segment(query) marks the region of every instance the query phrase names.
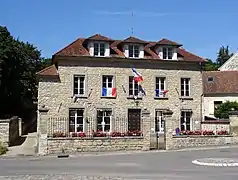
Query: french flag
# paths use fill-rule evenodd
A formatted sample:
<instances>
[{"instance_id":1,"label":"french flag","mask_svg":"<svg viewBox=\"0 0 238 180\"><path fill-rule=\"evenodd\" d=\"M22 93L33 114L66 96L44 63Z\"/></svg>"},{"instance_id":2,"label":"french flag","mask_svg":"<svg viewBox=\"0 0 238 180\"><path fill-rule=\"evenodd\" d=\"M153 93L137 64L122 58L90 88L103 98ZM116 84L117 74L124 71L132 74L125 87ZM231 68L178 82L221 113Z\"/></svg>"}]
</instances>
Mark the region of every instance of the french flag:
<instances>
[{"instance_id":1,"label":"french flag","mask_svg":"<svg viewBox=\"0 0 238 180\"><path fill-rule=\"evenodd\" d=\"M164 90L156 89L155 92L156 92L156 96L159 97L165 97L165 96L168 91L169 90Z\"/></svg>"},{"instance_id":2,"label":"french flag","mask_svg":"<svg viewBox=\"0 0 238 180\"><path fill-rule=\"evenodd\" d=\"M103 88L102 91L102 96L111 97L115 97L116 95L116 88Z\"/></svg>"},{"instance_id":3,"label":"french flag","mask_svg":"<svg viewBox=\"0 0 238 180\"><path fill-rule=\"evenodd\" d=\"M134 76L134 80L135 82L139 82L143 81L142 75L135 70L135 68L132 68L132 71Z\"/></svg>"}]
</instances>

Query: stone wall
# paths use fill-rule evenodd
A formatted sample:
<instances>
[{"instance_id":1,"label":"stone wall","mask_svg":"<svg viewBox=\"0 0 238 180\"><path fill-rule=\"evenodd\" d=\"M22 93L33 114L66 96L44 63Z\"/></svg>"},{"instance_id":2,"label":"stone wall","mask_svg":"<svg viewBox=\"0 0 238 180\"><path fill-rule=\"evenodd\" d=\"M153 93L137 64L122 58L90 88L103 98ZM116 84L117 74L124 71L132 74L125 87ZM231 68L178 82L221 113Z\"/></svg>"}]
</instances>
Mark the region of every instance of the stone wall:
<instances>
[{"instance_id":1,"label":"stone wall","mask_svg":"<svg viewBox=\"0 0 238 180\"><path fill-rule=\"evenodd\" d=\"M58 64L59 82L52 79L40 78L38 97L38 110L43 106L49 109L48 115L53 116L64 116L68 117L69 112L69 108L84 108L84 116L96 120L97 109L104 108L111 108L115 117L122 117L127 118L128 114L128 109L148 109L151 113L151 117L155 117L155 109L170 109L174 112L173 117L177 122L177 127L180 127L180 114L182 109L192 111L192 120L191 125L192 129L200 129L201 109L202 78L199 64L189 62L167 61L155 61L148 63L148 61L138 60L116 59L90 58L82 57L79 59L67 59L59 60ZM131 67L135 67L138 72L142 74L144 80L142 85L146 92L146 97L135 99L129 97L129 85L128 78L134 74L132 74ZM113 75L115 78L115 86L117 90L117 94L116 98L109 98L101 97L101 83L103 75ZM85 75L86 79L86 91L85 96L79 98L79 101L74 102L73 97L73 75ZM166 77L166 88L169 91L165 98L161 98L155 97L155 77ZM186 98L180 97L180 78L191 78L191 95ZM153 121L153 126L150 128L154 128L154 118ZM89 122L94 124L97 122Z\"/></svg>"},{"instance_id":2,"label":"stone wall","mask_svg":"<svg viewBox=\"0 0 238 180\"><path fill-rule=\"evenodd\" d=\"M167 146L167 150L178 149L188 148L197 147L205 147L214 146L231 145L238 144L238 137L230 136L196 136L192 135L194 136L183 136L173 137L172 141L170 142L168 148Z\"/></svg>"},{"instance_id":3,"label":"stone wall","mask_svg":"<svg viewBox=\"0 0 238 180\"><path fill-rule=\"evenodd\" d=\"M144 146L144 138L140 137L131 137L127 138L123 137L124 138L119 137L115 138L102 138L98 137L98 138L68 138L48 138L47 141L48 150L47 154L63 153L62 152L63 149L65 153L82 152L92 152L113 151L121 151L126 150L124 151L133 150L143 150Z\"/></svg>"},{"instance_id":4,"label":"stone wall","mask_svg":"<svg viewBox=\"0 0 238 180\"><path fill-rule=\"evenodd\" d=\"M218 131L225 130L228 132L230 132L230 124L229 120L219 120L215 121L213 120L211 121L205 121L201 122L201 129L204 130L212 130L214 132Z\"/></svg>"},{"instance_id":5,"label":"stone wall","mask_svg":"<svg viewBox=\"0 0 238 180\"><path fill-rule=\"evenodd\" d=\"M0 141L3 142L4 145L9 146L10 146L16 142L14 141L17 141L19 137L19 126L20 128L19 124L18 117L13 117L9 119L0 120Z\"/></svg>"}]
</instances>

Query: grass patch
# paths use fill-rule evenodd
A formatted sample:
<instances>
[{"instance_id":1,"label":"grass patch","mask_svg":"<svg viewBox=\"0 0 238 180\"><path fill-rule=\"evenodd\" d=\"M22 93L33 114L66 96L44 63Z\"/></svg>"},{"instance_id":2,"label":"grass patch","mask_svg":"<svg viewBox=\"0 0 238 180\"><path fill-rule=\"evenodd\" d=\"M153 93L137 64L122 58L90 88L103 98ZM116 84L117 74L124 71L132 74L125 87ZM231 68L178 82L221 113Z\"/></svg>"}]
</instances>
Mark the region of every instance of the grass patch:
<instances>
[{"instance_id":1,"label":"grass patch","mask_svg":"<svg viewBox=\"0 0 238 180\"><path fill-rule=\"evenodd\" d=\"M8 150L8 148L7 147L3 145L4 144L0 142L0 155L1 155L5 154Z\"/></svg>"}]
</instances>

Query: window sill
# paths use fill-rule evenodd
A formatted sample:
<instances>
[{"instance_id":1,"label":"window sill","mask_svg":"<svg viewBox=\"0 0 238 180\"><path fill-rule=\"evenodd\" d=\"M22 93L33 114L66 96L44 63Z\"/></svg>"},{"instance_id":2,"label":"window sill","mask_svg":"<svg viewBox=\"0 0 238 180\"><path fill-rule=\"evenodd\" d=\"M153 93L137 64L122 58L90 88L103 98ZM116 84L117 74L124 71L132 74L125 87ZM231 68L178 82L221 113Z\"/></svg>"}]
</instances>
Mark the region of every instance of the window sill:
<instances>
[{"instance_id":1,"label":"window sill","mask_svg":"<svg viewBox=\"0 0 238 180\"><path fill-rule=\"evenodd\" d=\"M154 97L154 99L159 100L168 100L168 97Z\"/></svg>"},{"instance_id":2,"label":"window sill","mask_svg":"<svg viewBox=\"0 0 238 180\"><path fill-rule=\"evenodd\" d=\"M183 100L193 100L193 98L191 97L181 97L178 99Z\"/></svg>"},{"instance_id":3,"label":"window sill","mask_svg":"<svg viewBox=\"0 0 238 180\"><path fill-rule=\"evenodd\" d=\"M83 98L85 99L88 98L86 95L74 95L70 98L74 98L75 96L76 99Z\"/></svg>"},{"instance_id":4,"label":"window sill","mask_svg":"<svg viewBox=\"0 0 238 180\"><path fill-rule=\"evenodd\" d=\"M101 96L102 99L116 99L116 96Z\"/></svg>"},{"instance_id":5,"label":"window sill","mask_svg":"<svg viewBox=\"0 0 238 180\"><path fill-rule=\"evenodd\" d=\"M142 100L142 97L139 97L135 98L134 96L130 96L128 97L127 98L127 99L140 100Z\"/></svg>"}]
</instances>

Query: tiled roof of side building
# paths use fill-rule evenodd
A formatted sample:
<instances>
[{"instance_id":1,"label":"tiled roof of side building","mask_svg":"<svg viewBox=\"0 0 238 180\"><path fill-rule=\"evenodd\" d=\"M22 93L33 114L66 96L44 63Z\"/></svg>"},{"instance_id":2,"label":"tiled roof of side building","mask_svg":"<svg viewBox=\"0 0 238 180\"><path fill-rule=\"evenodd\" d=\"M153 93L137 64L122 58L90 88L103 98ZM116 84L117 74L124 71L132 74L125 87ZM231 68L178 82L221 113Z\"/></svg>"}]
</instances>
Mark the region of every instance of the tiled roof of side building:
<instances>
[{"instance_id":1,"label":"tiled roof of side building","mask_svg":"<svg viewBox=\"0 0 238 180\"><path fill-rule=\"evenodd\" d=\"M58 76L59 75L57 71L57 69L55 65L52 65L48 67L38 72L37 71L37 75L44 76Z\"/></svg>"},{"instance_id":2,"label":"tiled roof of side building","mask_svg":"<svg viewBox=\"0 0 238 180\"><path fill-rule=\"evenodd\" d=\"M238 93L238 85L237 87L238 81L238 71L206 71L204 72L203 73L203 92L205 95L212 94L234 94Z\"/></svg>"}]
</instances>

